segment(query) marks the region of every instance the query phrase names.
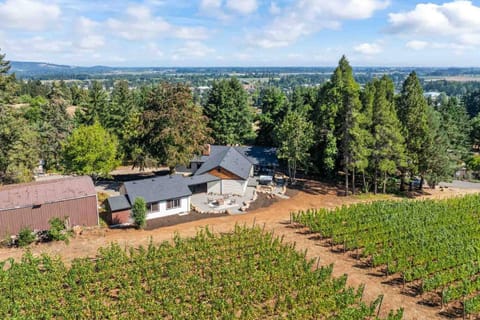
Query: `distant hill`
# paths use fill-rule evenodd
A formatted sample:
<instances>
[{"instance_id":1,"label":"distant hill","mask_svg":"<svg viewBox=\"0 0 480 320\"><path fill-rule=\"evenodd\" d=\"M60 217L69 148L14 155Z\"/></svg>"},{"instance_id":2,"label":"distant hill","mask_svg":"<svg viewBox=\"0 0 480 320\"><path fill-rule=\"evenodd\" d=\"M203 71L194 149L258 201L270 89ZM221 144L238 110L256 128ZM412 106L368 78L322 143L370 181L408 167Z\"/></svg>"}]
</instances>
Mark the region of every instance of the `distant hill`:
<instances>
[{"instance_id":1,"label":"distant hill","mask_svg":"<svg viewBox=\"0 0 480 320\"><path fill-rule=\"evenodd\" d=\"M209 77L215 79L227 76L262 78L280 77L284 76L305 77L311 76L315 77L322 76L327 79L333 71L335 67L225 67L119 67L97 66L85 67L38 62L29 62L11 61L12 70L20 79L38 79L42 80L65 79L73 79L82 80L99 78L104 79L133 78L137 77L147 79L153 78L180 77L183 82L186 77L193 75ZM480 76L480 68L476 68L416 67L363 67L353 67L357 80L363 83L367 80L383 74L388 74L394 78L398 78L402 81L412 70L416 70L421 79L430 80L450 80L449 77L455 77L464 81L477 81Z\"/></svg>"},{"instance_id":2,"label":"distant hill","mask_svg":"<svg viewBox=\"0 0 480 320\"><path fill-rule=\"evenodd\" d=\"M116 68L101 66L86 67L82 67L66 65L62 65L40 62L29 62L11 61L11 72L13 72L20 78L32 78L54 76L66 77L77 76L81 74L85 74L86 75L110 72Z\"/></svg>"}]
</instances>

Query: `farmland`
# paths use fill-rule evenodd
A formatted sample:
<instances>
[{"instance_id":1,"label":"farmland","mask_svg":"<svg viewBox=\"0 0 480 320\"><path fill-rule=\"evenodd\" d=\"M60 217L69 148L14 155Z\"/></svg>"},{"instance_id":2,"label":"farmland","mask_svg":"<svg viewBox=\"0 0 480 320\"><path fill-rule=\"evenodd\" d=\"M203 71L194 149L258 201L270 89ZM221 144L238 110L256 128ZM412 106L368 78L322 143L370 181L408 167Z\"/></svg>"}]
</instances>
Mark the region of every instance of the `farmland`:
<instances>
[{"instance_id":1,"label":"farmland","mask_svg":"<svg viewBox=\"0 0 480 320\"><path fill-rule=\"evenodd\" d=\"M382 201L369 204L359 204L348 207L342 207L331 210L324 209L303 211L292 214L292 220L296 223L306 226L331 246L331 250L338 252L348 252L360 261L357 265L379 271L386 276L394 277L405 293L416 295L422 304L438 306L445 313L452 315L480 315L480 226L478 222L480 213L480 195L469 195L468 196L437 201L428 200L422 201Z\"/></svg>"},{"instance_id":2,"label":"farmland","mask_svg":"<svg viewBox=\"0 0 480 320\"><path fill-rule=\"evenodd\" d=\"M333 266L314 268L315 260L307 261L304 253L296 251L293 245L285 245L281 239L263 231L259 228L236 227L233 232L215 236L206 229L201 231L193 238L175 237L173 244L168 242L127 250L115 245L101 249L95 259L75 259L69 268L59 259L54 259L46 255L39 257L26 253L20 262L9 260L3 263L0 273L0 318L162 318L183 319L236 318L255 319L272 317L357 319L374 318L382 297L367 305L362 302L363 287L356 289L346 287L346 276L335 278L331 276ZM401 319L402 311L389 313L388 319Z\"/></svg>"}]
</instances>

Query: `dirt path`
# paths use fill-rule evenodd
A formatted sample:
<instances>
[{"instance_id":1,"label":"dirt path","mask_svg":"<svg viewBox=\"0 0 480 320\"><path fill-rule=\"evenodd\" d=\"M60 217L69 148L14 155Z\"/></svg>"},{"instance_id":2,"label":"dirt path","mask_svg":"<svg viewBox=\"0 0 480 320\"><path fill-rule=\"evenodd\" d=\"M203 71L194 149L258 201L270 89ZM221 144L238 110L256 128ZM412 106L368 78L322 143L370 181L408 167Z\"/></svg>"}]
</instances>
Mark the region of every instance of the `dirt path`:
<instances>
[{"instance_id":1,"label":"dirt path","mask_svg":"<svg viewBox=\"0 0 480 320\"><path fill-rule=\"evenodd\" d=\"M405 311L405 319L433 319L438 318L439 309L427 307L417 304L417 299L401 294L399 288L380 283L384 280L368 275L368 270L352 267L357 262L348 256L333 253L308 236L300 233L298 229L293 229L289 224L290 212L294 211L320 207L331 208L346 204L369 201L373 199L351 198L347 199L336 196L336 190L322 185L312 185L308 192L300 192L291 199L277 202L267 208L260 209L244 215L227 216L195 221L179 225L161 228L149 231L125 230L113 230L103 229L90 231L73 239L69 245L61 243L53 243L33 246L30 250L35 254L45 253L61 256L64 261L68 262L77 257L94 256L99 248L115 241L122 246L133 246L146 245L152 240L154 243L171 240L176 231L182 236L193 236L201 228L207 226L215 232L229 232L235 224L258 225L265 225L266 230L272 230L276 235L284 237L285 241L296 243L296 248L302 250L308 249L308 258L320 258L320 265L327 265L334 263L334 276L348 274L348 284L356 287L361 284L365 284L364 301L371 301L381 294L385 295L381 314L385 316L388 310L403 307ZM480 190L464 190L448 189L442 192L437 190L427 198L443 198L468 193L480 192ZM0 261L10 257L19 259L25 250L19 249L0 249Z\"/></svg>"}]
</instances>

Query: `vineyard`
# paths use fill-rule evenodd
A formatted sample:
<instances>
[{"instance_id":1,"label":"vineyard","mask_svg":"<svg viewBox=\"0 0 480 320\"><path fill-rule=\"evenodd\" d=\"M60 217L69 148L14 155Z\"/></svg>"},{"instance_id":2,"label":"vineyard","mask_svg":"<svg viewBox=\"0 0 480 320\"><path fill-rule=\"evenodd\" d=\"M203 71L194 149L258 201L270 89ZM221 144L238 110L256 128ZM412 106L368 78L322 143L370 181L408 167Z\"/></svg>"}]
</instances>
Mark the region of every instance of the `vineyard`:
<instances>
[{"instance_id":1,"label":"vineyard","mask_svg":"<svg viewBox=\"0 0 480 320\"><path fill-rule=\"evenodd\" d=\"M282 240L258 228L237 227L229 234L215 235L205 229L192 238L175 237L173 243L165 242L159 245L150 244L147 248L124 249L116 244L100 250L95 259L76 259L69 268L59 260L48 256L35 257L27 252L19 263L9 259L0 265L0 318L33 319L142 319L146 318L187 319L237 318L248 319L280 318L303 319L375 319L381 306L382 297L367 305L362 300L363 288L354 289L346 286L346 276L332 278L332 266L316 268L315 262L305 260L306 253L297 252L293 245L282 244ZM388 314L388 319L402 319L402 310Z\"/></svg>"},{"instance_id":2,"label":"vineyard","mask_svg":"<svg viewBox=\"0 0 480 320\"><path fill-rule=\"evenodd\" d=\"M438 201L429 200L421 201L386 201L346 206L332 210L323 209L292 213L292 221L309 228L311 232L318 233L320 238L335 251L348 252L359 261L358 265L376 269L384 274L398 280L405 293L414 294L420 298L419 303L436 306L449 315L464 316L480 316L480 194Z\"/></svg>"}]
</instances>

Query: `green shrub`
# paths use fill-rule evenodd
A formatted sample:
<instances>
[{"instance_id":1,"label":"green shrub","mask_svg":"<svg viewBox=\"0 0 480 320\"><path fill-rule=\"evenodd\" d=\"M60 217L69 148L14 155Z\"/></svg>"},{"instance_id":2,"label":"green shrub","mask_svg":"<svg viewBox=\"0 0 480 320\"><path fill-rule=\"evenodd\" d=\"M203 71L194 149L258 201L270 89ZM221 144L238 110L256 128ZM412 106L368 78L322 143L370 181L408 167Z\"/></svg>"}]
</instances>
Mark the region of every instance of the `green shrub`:
<instances>
[{"instance_id":1,"label":"green shrub","mask_svg":"<svg viewBox=\"0 0 480 320\"><path fill-rule=\"evenodd\" d=\"M137 197L135 200L132 210L132 217L137 227L138 228L143 229L146 225L146 215L147 211L145 199L141 197Z\"/></svg>"},{"instance_id":2,"label":"green shrub","mask_svg":"<svg viewBox=\"0 0 480 320\"><path fill-rule=\"evenodd\" d=\"M32 230L30 228L26 227L21 230L18 235L18 239L17 242L18 246L23 247L27 246L34 242L36 240L36 236Z\"/></svg>"},{"instance_id":3,"label":"green shrub","mask_svg":"<svg viewBox=\"0 0 480 320\"><path fill-rule=\"evenodd\" d=\"M65 226L65 220L63 220L59 218L53 218L49 220L50 228L48 231L48 238L53 241L64 241L68 243L69 235L69 234Z\"/></svg>"}]
</instances>

